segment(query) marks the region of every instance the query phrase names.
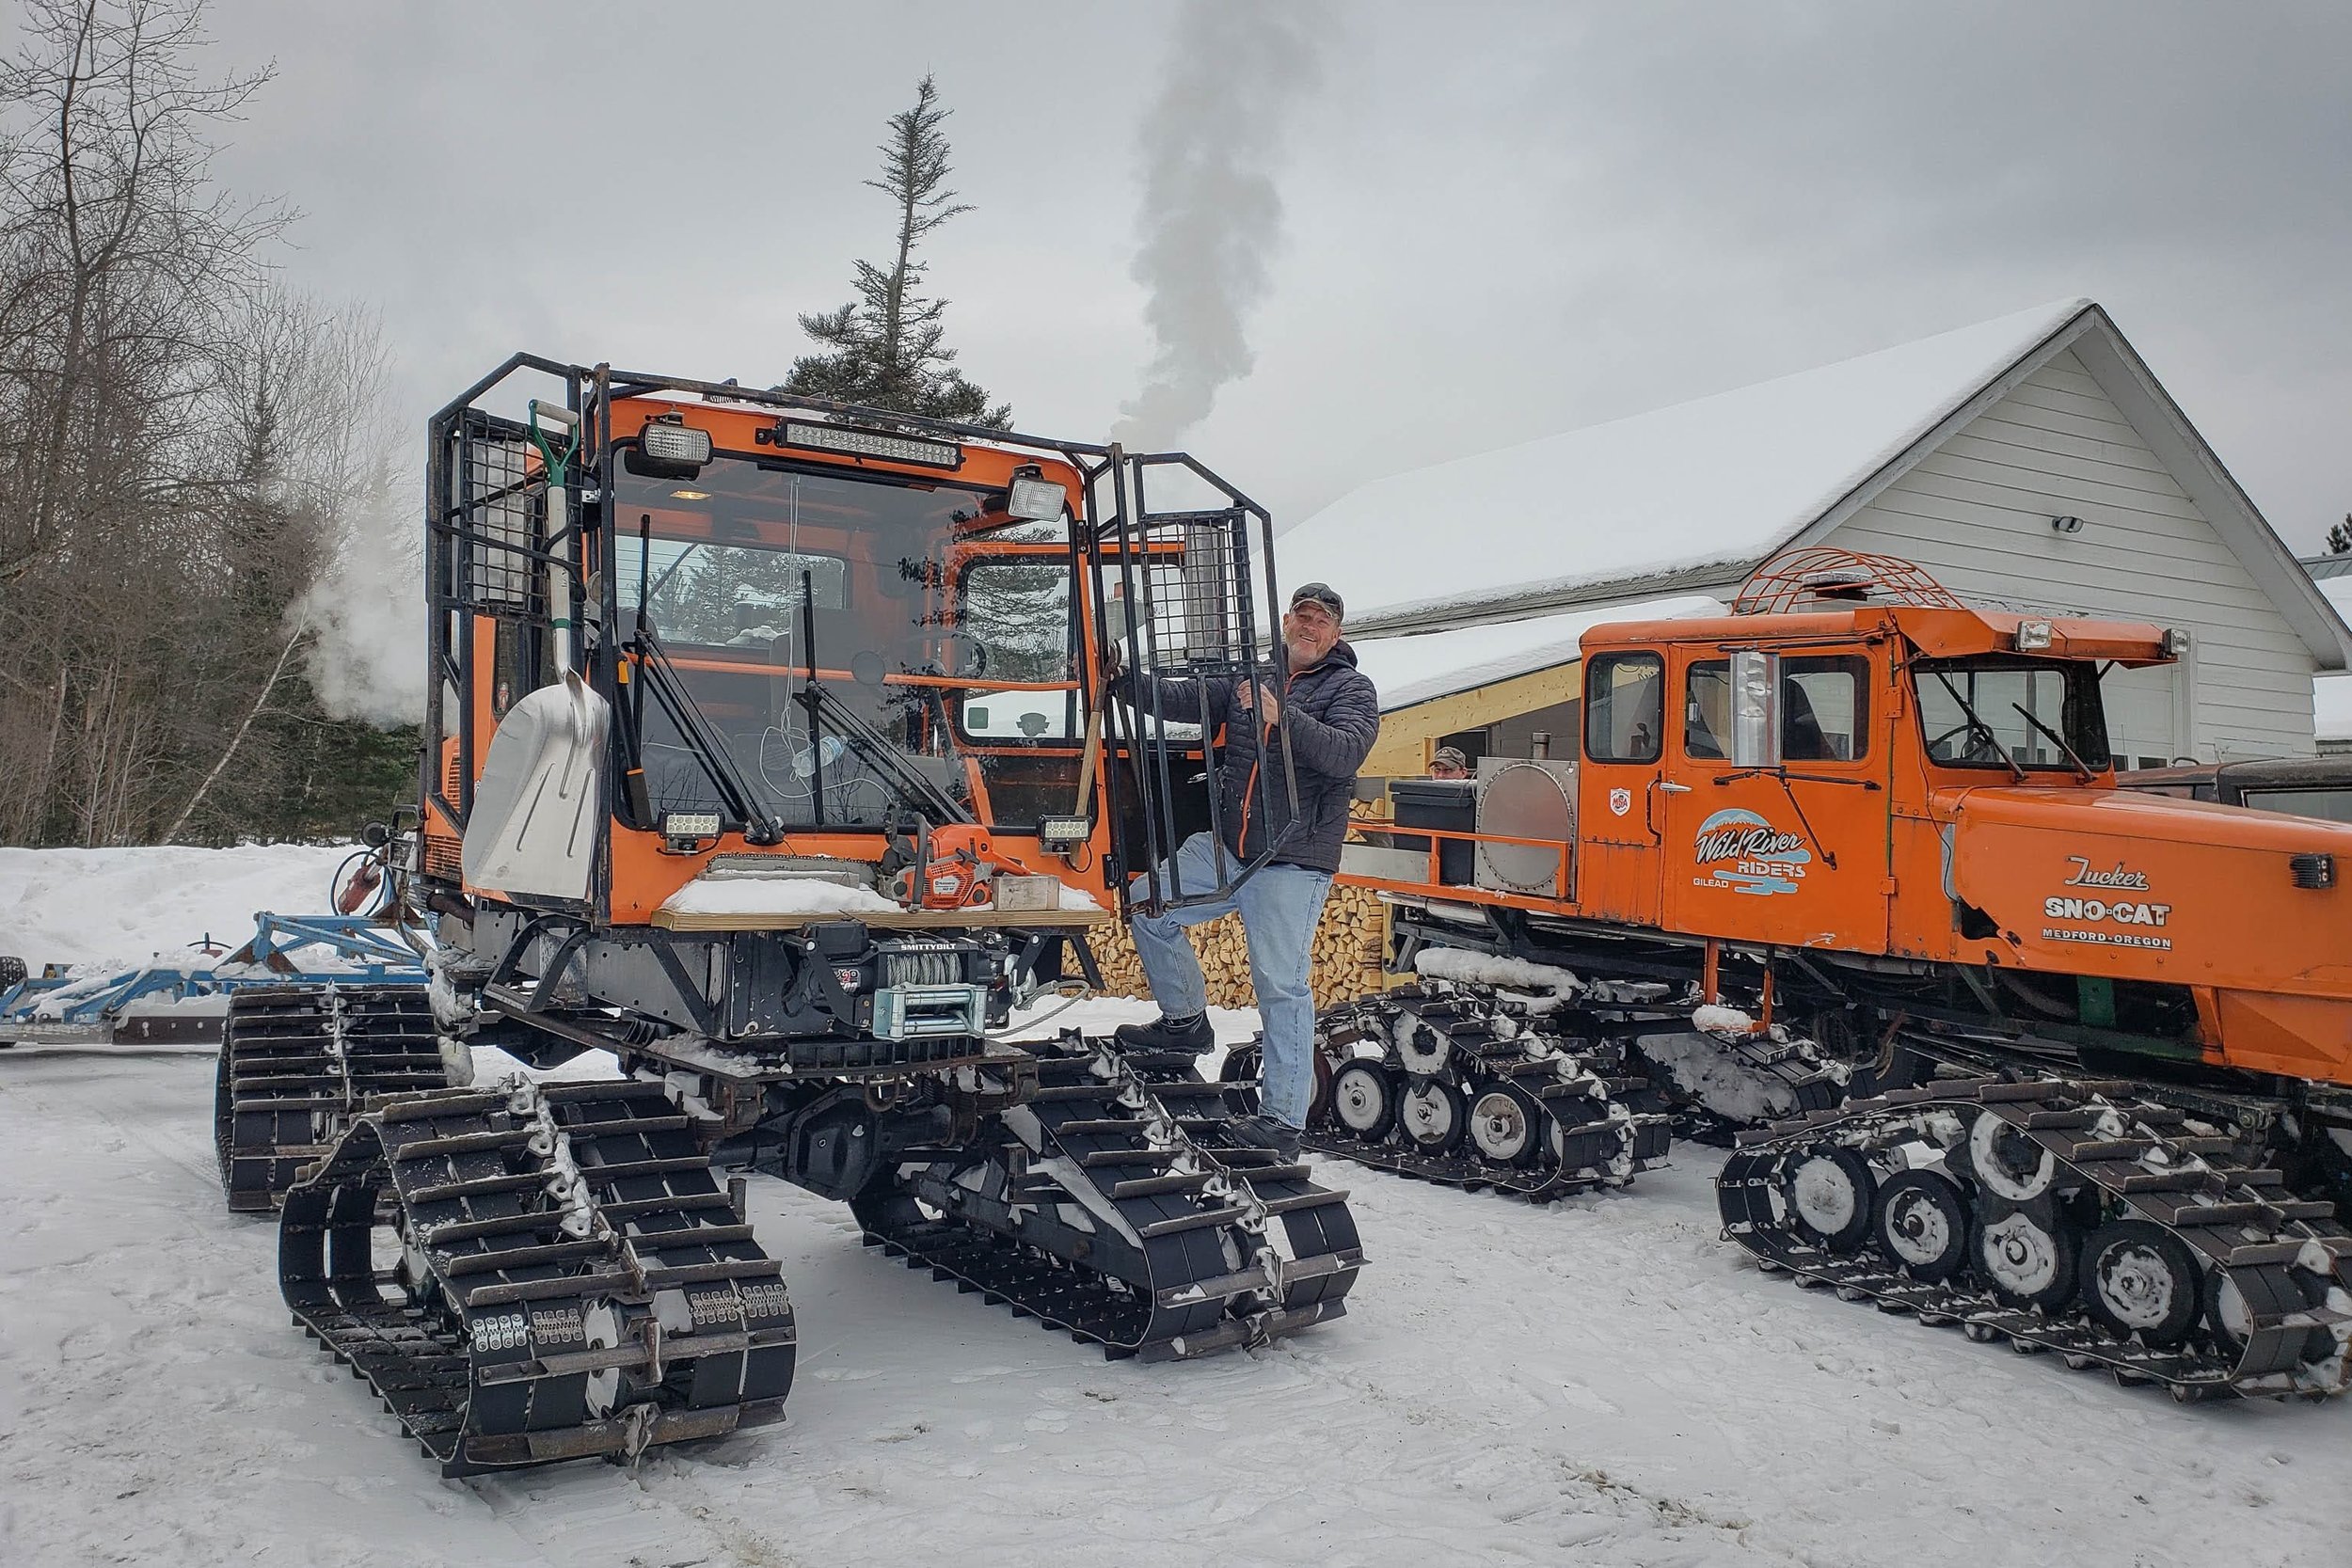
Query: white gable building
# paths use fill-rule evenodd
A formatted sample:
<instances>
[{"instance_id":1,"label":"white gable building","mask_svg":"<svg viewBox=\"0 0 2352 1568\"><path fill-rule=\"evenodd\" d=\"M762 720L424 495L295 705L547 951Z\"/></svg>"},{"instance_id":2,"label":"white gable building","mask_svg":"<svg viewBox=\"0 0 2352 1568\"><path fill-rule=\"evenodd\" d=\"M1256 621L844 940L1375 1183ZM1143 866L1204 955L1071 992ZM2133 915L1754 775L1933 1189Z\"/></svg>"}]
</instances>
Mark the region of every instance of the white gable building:
<instances>
[{"instance_id":1,"label":"white gable building","mask_svg":"<svg viewBox=\"0 0 2352 1568\"><path fill-rule=\"evenodd\" d=\"M2089 300L2073 300L1695 402L1392 477L1359 487L1281 537L1277 555L1285 581L1328 580L1349 599L1349 634L1375 677L1427 692L1450 643L1511 641L1500 622L1595 623L1597 609L1676 595L1730 596L1756 566L1785 546L1820 544L1906 558L1971 603L2157 623L2189 632L2190 656L2173 669L2111 673L2106 684L2112 747L2124 765L2312 752L2312 677L2352 665L2352 634L2103 310Z\"/></svg>"}]
</instances>

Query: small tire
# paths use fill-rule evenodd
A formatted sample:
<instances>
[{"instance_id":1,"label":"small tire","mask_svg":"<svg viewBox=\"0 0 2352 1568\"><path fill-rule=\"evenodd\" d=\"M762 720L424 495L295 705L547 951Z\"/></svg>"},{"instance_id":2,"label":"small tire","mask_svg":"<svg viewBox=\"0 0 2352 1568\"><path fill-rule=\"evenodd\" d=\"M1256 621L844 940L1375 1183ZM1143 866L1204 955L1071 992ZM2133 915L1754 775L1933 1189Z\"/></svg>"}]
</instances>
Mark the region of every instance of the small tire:
<instances>
[{"instance_id":1,"label":"small tire","mask_svg":"<svg viewBox=\"0 0 2352 1568\"><path fill-rule=\"evenodd\" d=\"M1460 1146L1467 1131L1468 1117L1462 1093L1451 1084L1438 1078L1416 1079L1403 1093L1398 1105L1398 1122L1407 1138L1420 1152L1429 1155L1449 1155Z\"/></svg>"},{"instance_id":2,"label":"small tire","mask_svg":"<svg viewBox=\"0 0 2352 1568\"><path fill-rule=\"evenodd\" d=\"M1468 1130L1471 1147L1486 1163L1502 1167L1518 1167L1532 1163L1546 1144L1546 1117L1532 1099L1516 1088L1495 1083L1471 1096L1468 1109Z\"/></svg>"},{"instance_id":3,"label":"small tire","mask_svg":"<svg viewBox=\"0 0 2352 1568\"><path fill-rule=\"evenodd\" d=\"M1795 1223L1829 1252L1852 1252L1870 1234L1877 1180L1867 1161L1851 1149L1825 1146L1798 1156L1786 1170L1786 1196Z\"/></svg>"},{"instance_id":4,"label":"small tire","mask_svg":"<svg viewBox=\"0 0 2352 1568\"><path fill-rule=\"evenodd\" d=\"M1979 1213L1971 1235L1971 1270L1997 1301L2012 1308L2052 1313L2073 1298L2077 1289L2079 1243L2076 1233L2061 1221L2026 1210L2003 1207Z\"/></svg>"},{"instance_id":5,"label":"small tire","mask_svg":"<svg viewBox=\"0 0 2352 1568\"><path fill-rule=\"evenodd\" d=\"M2136 1335L2149 1348L2169 1348L2186 1339L2203 1307L2199 1263L2188 1246L2175 1234L2145 1219L2118 1219L2100 1226L2085 1240L2079 1254L2077 1288L2082 1307L2094 1321L2122 1338Z\"/></svg>"},{"instance_id":6,"label":"small tire","mask_svg":"<svg viewBox=\"0 0 2352 1568\"><path fill-rule=\"evenodd\" d=\"M1345 1065L1334 1075L1329 1101L1332 1119L1341 1130L1369 1144L1384 1141L1397 1122L1397 1089L1389 1073L1375 1061L1360 1059Z\"/></svg>"},{"instance_id":7,"label":"small tire","mask_svg":"<svg viewBox=\"0 0 2352 1568\"><path fill-rule=\"evenodd\" d=\"M29 975L29 967L24 959L11 956L0 956L0 993L8 990L26 980Z\"/></svg>"},{"instance_id":8,"label":"small tire","mask_svg":"<svg viewBox=\"0 0 2352 1568\"><path fill-rule=\"evenodd\" d=\"M1880 1252L1915 1279L1931 1282L1946 1280L1967 1265L1971 1229L1966 1201L1956 1181L1935 1171L1907 1169L1880 1185L1872 1217L1872 1235Z\"/></svg>"}]
</instances>

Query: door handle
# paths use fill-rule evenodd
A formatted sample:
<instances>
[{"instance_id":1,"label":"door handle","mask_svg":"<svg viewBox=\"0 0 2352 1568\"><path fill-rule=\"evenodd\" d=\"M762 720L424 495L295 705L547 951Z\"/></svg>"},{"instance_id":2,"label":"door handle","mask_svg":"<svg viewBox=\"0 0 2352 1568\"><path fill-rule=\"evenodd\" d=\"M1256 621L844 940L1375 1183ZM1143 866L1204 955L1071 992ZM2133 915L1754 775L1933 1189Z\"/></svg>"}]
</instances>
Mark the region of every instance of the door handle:
<instances>
[{"instance_id":1,"label":"door handle","mask_svg":"<svg viewBox=\"0 0 2352 1568\"><path fill-rule=\"evenodd\" d=\"M1672 795L1689 794L1693 792L1692 786L1682 784L1661 780L1654 783L1654 787L1660 792Z\"/></svg>"}]
</instances>

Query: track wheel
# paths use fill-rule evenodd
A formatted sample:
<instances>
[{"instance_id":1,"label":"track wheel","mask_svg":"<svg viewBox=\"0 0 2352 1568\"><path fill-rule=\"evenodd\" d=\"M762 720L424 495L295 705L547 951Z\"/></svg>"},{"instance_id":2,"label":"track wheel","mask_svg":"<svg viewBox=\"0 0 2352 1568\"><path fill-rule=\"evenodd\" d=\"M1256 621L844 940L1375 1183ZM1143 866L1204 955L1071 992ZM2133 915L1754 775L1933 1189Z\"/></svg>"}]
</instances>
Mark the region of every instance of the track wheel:
<instances>
[{"instance_id":1,"label":"track wheel","mask_svg":"<svg viewBox=\"0 0 2352 1568\"><path fill-rule=\"evenodd\" d=\"M2082 1244L2077 1283L2082 1305L2093 1319L2122 1338L2136 1334L2150 1348L2167 1348L2182 1342L2195 1323L2202 1303L2199 1266L2190 1249L2178 1236L2147 1220L2119 1219L2099 1226Z\"/></svg>"},{"instance_id":2,"label":"track wheel","mask_svg":"<svg viewBox=\"0 0 2352 1568\"><path fill-rule=\"evenodd\" d=\"M1538 1148L1538 1131L1544 1119L1530 1099L1507 1086L1496 1085L1475 1095L1470 1101L1468 1135L1478 1154L1490 1164L1508 1166L1523 1165L1533 1159Z\"/></svg>"},{"instance_id":3,"label":"track wheel","mask_svg":"<svg viewBox=\"0 0 2352 1568\"><path fill-rule=\"evenodd\" d=\"M1800 1226L1830 1252L1848 1252L1858 1246L1870 1232L1876 1180L1867 1162L1852 1150L1824 1146L1799 1156L1788 1166L1786 1192L1791 1212Z\"/></svg>"},{"instance_id":4,"label":"track wheel","mask_svg":"<svg viewBox=\"0 0 2352 1568\"><path fill-rule=\"evenodd\" d=\"M2205 1324L2219 1348L2235 1358L2244 1356L2254 1315L2230 1271L2216 1266L2207 1270L2201 1291ZM2327 1284L2306 1270L2289 1270L2286 1280L2272 1282L2275 1288L2295 1292L2304 1306L2314 1307L2326 1305ZM2311 1329L2297 1359L2308 1361L2323 1360L2335 1353L2333 1336L2325 1326ZM2291 1307L2295 1297L2288 1296L2285 1304Z\"/></svg>"},{"instance_id":5,"label":"track wheel","mask_svg":"<svg viewBox=\"0 0 2352 1568\"><path fill-rule=\"evenodd\" d=\"M2022 1209L1979 1214L1972 1249L1977 1272L1995 1298L2010 1307L2050 1312L2066 1303L2076 1291L2078 1240L2074 1232L2057 1220L2046 1220Z\"/></svg>"},{"instance_id":6,"label":"track wheel","mask_svg":"<svg viewBox=\"0 0 2352 1568\"><path fill-rule=\"evenodd\" d=\"M1914 1277L1926 1281L1944 1281L1963 1267L1967 1260L1969 1230L1967 1205L1956 1182L1934 1171L1908 1170L1895 1176L1880 1186L1871 1223L1878 1246L1890 1260L1899 1263Z\"/></svg>"},{"instance_id":7,"label":"track wheel","mask_svg":"<svg viewBox=\"0 0 2352 1568\"><path fill-rule=\"evenodd\" d=\"M1251 1044L1236 1047L1228 1053L1218 1069L1217 1081L1226 1085L1224 1100L1227 1109L1234 1116L1255 1115L1261 1107L1260 1077L1263 1070L1263 1054L1261 1046Z\"/></svg>"},{"instance_id":8,"label":"track wheel","mask_svg":"<svg viewBox=\"0 0 2352 1568\"><path fill-rule=\"evenodd\" d=\"M1994 1195L2012 1203L2029 1202L2049 1190L2056 1177L2056 1156L2020 1130L1989 1110L1978 1116L1968 1138L1969 1161L1974 1175Z\"/></svg>"},{"instance_id":9,"label":"track wheel","mask_svg":"<svg viewBox=\"0 0 2352 1568\"><path fill-rule=\"evenodd\" d=\"M1417 1148L1425 1154L1444 1154L1453 1151L1463 1138L1468 1119L1463 1098L1454 1085L1438 1079L1418 1079L1405 1091L1399 1105L1399 1123Z\"/></svg>"},{"instance_id":10,"label":"track wheel","mask_svg":"<svg viewBox=\"0 0 2352 1568\"><path fill-rule=\"evenodd\" d=\"M1361 1058L1342 1067L1333 1078L1330 1098L1331 1116L1343 1129L1361 1140L1375 1144L1384 1139L1397 1123L1397 1095L1390 1076L1377 1062Z\"/></svg>"}]
</instances>

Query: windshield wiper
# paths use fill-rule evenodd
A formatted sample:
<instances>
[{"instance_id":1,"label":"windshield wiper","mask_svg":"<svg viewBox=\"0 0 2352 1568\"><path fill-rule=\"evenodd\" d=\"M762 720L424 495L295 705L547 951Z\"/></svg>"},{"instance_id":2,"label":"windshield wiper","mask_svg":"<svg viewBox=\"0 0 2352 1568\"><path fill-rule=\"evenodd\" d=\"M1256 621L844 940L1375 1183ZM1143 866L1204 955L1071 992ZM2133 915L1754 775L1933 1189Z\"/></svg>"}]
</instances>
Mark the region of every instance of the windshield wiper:
<instances>
[{"instance_id":1,"label":"windshield wiper","mask_svg":"<svg viewBox=\"0 0 2352 1568\"><path fill-rule=\"evenodd\" d=\"M803 599L803 632L806 686L796 697L808 715L817 789L816 801L818 819L822 822L823 721L829 717L846 744L896 787L902 801L927 803L939 813L937 825L975 822L974 814L955 802L936 783L910 764L902 752L824 686L818 673L813 573L804 567L802 573Z\"/></svg>"},{"instance_id":2,"label":"windshield wiper","mask_svg":"<svg viewBox=\"0 0 2352 1568\"><path fill-rule=\"evenodd\" d=\"M773 812L739 767L723 741L710 732L707 721L670 661L648 617L640 612L637 622L637 645L643 673L672 723L688 741L695 760L717 789L724 804L743 820L747 842L761 847L787 842L784 817Z\"/></svg>"},{"instance_id":3,"label":"windshield wiper","mask_svg":"<svg viewBox=\"0 0 2352 1568\"><path fill-rule=\"evenodd\" d=\"M1975 733L1980 735L1994 752L2012 771L2015 782L2024 783L2027 777L2026 771L2002 743L1996 734L1969 702L1960 692L1944 671L1936 670L1931 672L1967 718Z\"/></svg>"},{"instance_id":4,"label":"windshield wiper","mask_svg":"<svg viewBox=\"0 0 2352 1568\"><path fill-rule=\"evenodd\" d=\"M2012 702L2011 706L2030 724L2057 745L2081 776L2083 782L2090 782L2097 776L2060 734L2033 714L2021 704Z\"/></svg>"}]
</instances>

